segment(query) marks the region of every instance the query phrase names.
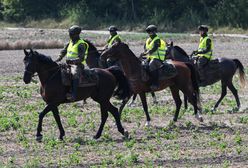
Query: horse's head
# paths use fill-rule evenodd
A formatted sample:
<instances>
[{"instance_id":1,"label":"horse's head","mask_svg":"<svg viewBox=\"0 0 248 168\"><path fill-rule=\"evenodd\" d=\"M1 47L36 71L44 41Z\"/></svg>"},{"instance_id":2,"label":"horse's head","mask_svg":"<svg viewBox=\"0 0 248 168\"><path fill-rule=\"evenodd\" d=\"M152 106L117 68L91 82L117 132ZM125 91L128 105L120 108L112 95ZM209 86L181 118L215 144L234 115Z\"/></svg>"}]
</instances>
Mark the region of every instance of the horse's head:
<instances>
[{"instance_id":1,"label":"horse's head","mask_svg":"<svg viewBox=\"0 0 248 168\"><path fill-rule=\"evenodd\" d=\"M36 57L37 52L34 52L31 48L29 53L25 48L24 51L25 56L23 61L25 66L24 77L23 75L23 80L26 84L30 83L33 76L36 71L37 73L37 65L36 67L37 61L37 55Z\"/></svg>"},{"instance_id":2,"label":"horse's head","mask_svg":"<svg viewBox=\"0 0 248 168\"><path fill-rule=\"evenodd\" d=\"M173 45L173 41L172 41L168 44L167 45L166 57L169 59L173 59L172 51L174 46Z\"/></svg>"},{"instance_id":3,"label":"horse's head","mask_svg":"<svg viewBox=\"0 0 248 168\"><path fill-rule=\"evenodd\" d=\"M129 49L128 45L122 42L117 42L119 43L116 43L106 50L101 54L101 59L105 60L110 57L117 58L123 57L122 56L123 54L121 53L126 53L124 52L128 50L126 49Z\"/></svg>"},{"instance_id":4,"label":"horse's head","mask_svg":"<svg viewBox=\"0 0 248 168\"><path fill-rule=\"evenodd\" d=\"M167 52L166 54L167 58L178 61L184 62L188 62L190 59L188 55L182 48L178 46L174 46L172 41L171 43L167 45Z\"/></svg>"}]
</instances>

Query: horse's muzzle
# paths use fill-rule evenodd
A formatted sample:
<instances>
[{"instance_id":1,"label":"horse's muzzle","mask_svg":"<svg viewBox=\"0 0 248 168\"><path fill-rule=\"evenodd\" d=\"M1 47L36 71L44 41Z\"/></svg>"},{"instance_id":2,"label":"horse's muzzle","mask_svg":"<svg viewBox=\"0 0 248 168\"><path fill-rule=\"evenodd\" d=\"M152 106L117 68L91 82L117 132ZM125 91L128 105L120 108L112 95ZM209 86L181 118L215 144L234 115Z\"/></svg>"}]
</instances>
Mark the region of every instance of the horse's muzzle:
<instances>
[{"instance_id":1,"label":"horse's muzzle","mask_svg":"<svg viewBox=\"0 0 248 168\"><path fill-rule=\"evenodd\" d=\"M24 72L23 80L25 84L29 84L30 83L32 78L32 74L31 73L27 73L27 71Z\"/></svg>"}]
</instances>

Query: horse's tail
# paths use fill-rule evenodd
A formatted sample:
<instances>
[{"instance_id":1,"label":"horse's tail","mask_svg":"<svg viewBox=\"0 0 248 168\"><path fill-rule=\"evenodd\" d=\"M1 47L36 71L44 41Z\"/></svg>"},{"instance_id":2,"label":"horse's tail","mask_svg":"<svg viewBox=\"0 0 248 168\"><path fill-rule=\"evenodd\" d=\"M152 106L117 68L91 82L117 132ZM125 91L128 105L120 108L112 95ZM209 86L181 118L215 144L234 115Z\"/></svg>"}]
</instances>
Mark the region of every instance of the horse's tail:
<instances>
[{"instance_id":1,"label":"horse's tail","mask_svg":"<svg viewBox=\"0 0 248 168\"><path fill-rule=\"evenodd\" d=\"M190 63L187 62L185 63L190 70L191 72L191 79L195 95L196 95L196 98L198 106L201 106L200 101L200 96L199 87L196 76L196 71L194 66Z\"/></svg>"},{"instance_id":2,"label":"horse's tail","mask_svg":"<svg viewBox=\"0 0 248 168\"><path fill-rule=\"evenodd\" d=\"M241 87L245 87L246 82L245 78L245 74L244 67L241 62L237 59L233 59L233 60L237 66L238 70L239 68L239 73L240 79Z\"/></svg>"},{"instance_id":3,"label":"horse's tail","mask_svg":"<svg viewBox=\"0 0 248 168\"><path fill-rule=\"evenodd\" d=\"M191 63L185 62L187 63L185 63L190 70L191 72L191 79L194 91L198 94L199 94L199 88L198 83L196 77L196 71L194 67Z\"/></svg>"},{"instance_id":4,"label":"horse's tail","mask_svg":"<svg viewBox=\"0 0 248 168\"><path fill-rule=\"evenodd\" d=\"M117 97L119 99L123 100L128 99L130 98L132 94L131 89L129 83L122 70L117 66L112 66L107 69L115 76L117 83L117 88L115 90L113 95Z\"/></svg>"}]
</instances>

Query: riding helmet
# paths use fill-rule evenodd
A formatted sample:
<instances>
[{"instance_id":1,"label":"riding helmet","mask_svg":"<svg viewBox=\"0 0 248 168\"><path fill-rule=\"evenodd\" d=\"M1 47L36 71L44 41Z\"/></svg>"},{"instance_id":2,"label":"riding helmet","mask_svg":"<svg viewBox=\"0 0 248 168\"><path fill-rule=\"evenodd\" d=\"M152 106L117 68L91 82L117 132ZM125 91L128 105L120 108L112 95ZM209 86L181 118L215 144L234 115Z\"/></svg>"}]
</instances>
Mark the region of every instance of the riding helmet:
<instances>
[{"instance_id":1,"label":"riding helmet","mask_svg":"<svg viewBox=\"0 0 248 168\"><path fill-rule=\"evenodd\" d=\"M150 25L146 28L146 32L157 32L157 27L154 25Z\"/></svg>"},{"instance_id":2,"label":"riding helmet","mask_svg":"<svg viewBox=\"0 0 248 168\"><path fill-rule=\"evenodd\" d=\"M68 30L71 35L75 35L78 34L78 36L81 32L81 27L77 26L78 25L74 25L70 27L69 30Z\"/></svg>"},{"instance_id":3,"label":"riding helmet","mask_svg":"<svg viewBox=\"0 0 248 168\"><path fill-rule=\"evenodd\" d=\"M199 27L198 25L198 30L201 31L208 32L208 26L206 25L200 25Z\"/></svg>"},{"instance_id":4,"label":"riding helmet","mask_svg":"<svg viewBox=\"0 0 248 168\"><path fill-rule=\"evenodd\" d=\"M107 29L111 32L117 31L118 30L117 27L112 25L113 26L111 26Z\"/></svg>"}]
</instances>

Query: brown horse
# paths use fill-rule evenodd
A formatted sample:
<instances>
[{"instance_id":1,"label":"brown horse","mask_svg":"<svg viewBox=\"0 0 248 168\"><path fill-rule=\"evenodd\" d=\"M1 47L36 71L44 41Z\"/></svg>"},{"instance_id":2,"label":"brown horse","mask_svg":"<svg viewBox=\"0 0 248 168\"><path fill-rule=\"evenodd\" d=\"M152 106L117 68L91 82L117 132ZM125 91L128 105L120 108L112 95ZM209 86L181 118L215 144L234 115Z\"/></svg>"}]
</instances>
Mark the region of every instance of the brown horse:
<instances>
[{"instance_id":1,"label":"brown horse","mask_svg":"<svg viewBox=\"0 0 248 168\"><path fill-rule=\"evenodd\" d=\"M239 70L239 73L241 85L243 88L245 85L245 75L244 68L241 62L237 59L232 59L221 57L223 58L218 58L220 65L220 74L219 78L216 79L211 81L212 82L207 85L211 85L217 82L217 81L221 81L221 85L222 89L220 98L218 100L212 110L213 111L215 111L218 106L227 93L227 88L229 88L235 98L237 106L237 111L240 107L240 102L237 89L234 86L232 81L234 75L237 70ZM174 60L184 62L191 62L193 65L193 61L191 58L181 47L177 46L173 46L173 41L168 47L168 57ZM187 101L185 96L185 105L187 108Z\"/></svg>"},{"instance_id":2,"label":"brown horse","mask_svg":"<svg viewBox=\"0 0 248 168\"><path fill-rule=\"evenodd\" d=\"M125 74L129 80L132 90L135 94L139 94L147 120L146 125L150 125L150 117L148 111L147 103L145 93L147 92L151 92L150 87L151 81L145 82L141 81L141 62L129 48L127 44L121 42L115 44L110 48L102 53L101 58L105 60L109 57L115 57L119 59L122 66ZM190 64L186 64L181 62L173 61L173 65L174 64L178 72L176 76L170 79L160 81L158 90L164 89L169 86L174 100L176 104L176 112L173 119L176 122L178 117L179 112L182 102L180 98L179 91L180 90L189 97L189 102L193 105L194 109L194 113L197 119L201 121L203 120L198 111L198 105L197 107L198 101L197 102L198 94L198 87L195 78L194 68Z\"/></svg>"},{"instance_id":3,"label":"brown horse","mask_svg":"<svg viewBox=\"0 0 248 168\"><path fill-rule=\"evenodd\" d=\"M65 103L70 103L70 101L66 99L66 95L71 87L62 85L61 70L59 65L50 58L35 51L30 50L30 52L24 50L25 55L24 59L25 69L24 73L23 80L26 84L30 83L33 76L36 72L41 82L40 94L47 105L43 111L39 115L39 120L37 130L36 138L39 142L42 138L42 133L41 135L42 127L42 122L45 115L51 110L53 114L60 131L59 139L63 139L65 132L60 119L58 108L59 105ZM77 96L76 101L82 100L91 97L92 99L100 104L101 114L101 123L99 128L94 138L98 139L101 135L103 128L108 117L108 111L114 116L118 130L123 136L128 136L128 132L124 130L120 120L120 116L117 108L110 103L110 99L114 91L116 84L117 79L111 72L111 70L97 69L97 67L94 71L98 77L98 81L96 85L92 86L84 87L79 87Z\"/></svg>"}]
</instances>

